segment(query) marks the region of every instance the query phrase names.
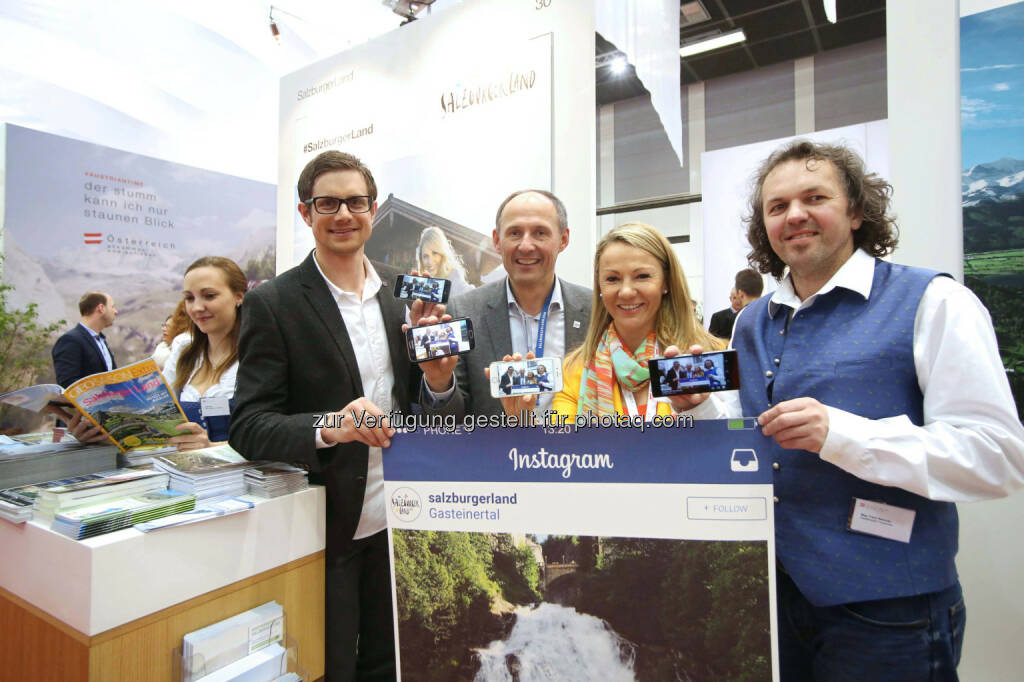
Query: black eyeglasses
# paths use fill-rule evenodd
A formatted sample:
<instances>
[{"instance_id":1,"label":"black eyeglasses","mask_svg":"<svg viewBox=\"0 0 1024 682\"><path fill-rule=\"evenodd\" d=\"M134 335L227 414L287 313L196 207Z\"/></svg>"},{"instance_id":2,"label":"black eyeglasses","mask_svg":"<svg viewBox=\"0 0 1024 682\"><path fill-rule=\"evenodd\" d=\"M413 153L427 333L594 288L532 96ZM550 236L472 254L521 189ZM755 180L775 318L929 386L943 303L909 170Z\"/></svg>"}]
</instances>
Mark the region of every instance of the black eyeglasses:
<instances>
[{"instance_id":1,"label":"black eyeglasses","mask_svg":"<svg viewBox=\"0 0 1024 682\"><path fill-rule=\"evenodd\" d=\"M346 205L350 213L364 213L369 211L371 207L371 197L367 195L357 195L344 198L329 196L322 196L314 197L303 202L309 207L311 206L317 213L324 214L337 214L342 204Z\"/></svg>"}]
</instances>

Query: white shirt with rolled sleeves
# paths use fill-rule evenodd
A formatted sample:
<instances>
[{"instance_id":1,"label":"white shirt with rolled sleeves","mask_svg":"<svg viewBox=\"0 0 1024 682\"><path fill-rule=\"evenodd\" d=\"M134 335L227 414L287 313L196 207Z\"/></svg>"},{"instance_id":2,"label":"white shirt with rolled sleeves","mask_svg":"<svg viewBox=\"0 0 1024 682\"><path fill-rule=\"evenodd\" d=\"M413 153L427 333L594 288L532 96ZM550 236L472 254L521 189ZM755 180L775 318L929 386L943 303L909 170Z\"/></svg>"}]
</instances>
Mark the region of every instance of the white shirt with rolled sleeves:
<instances>
[{"instance_id":1,"label":"white shirt with rolled sleeves","mask_svg":"<svg viewBox=\"0 0 1024 682\"><path fill-rule=\"evenodd\" d=\"M382 287L381 279L368 260L364 256L365 278L362 293L346 292L329 280L324 274L318 262L314 261L329 290L336 301L347 331L357 362L364 395L386 414L391 413L394 378L383 316L377 296ZM386 528L385 499L382 463L382 448L369 446L367 473L362 511L353 539L366 538ZM316 431L316 448L331 447L322 439L319 427Z\"/></svg>"},{"instance_id":2,"label":"white shirt with rolled sleeves","mask_svg":"<svg viewBox=\"0 0 1024 682\"><path fill-rule=\"evenodd\" d=\"M999 354L989 313L971 290L947 277L935 277L926 288L915 316L913 354L919 385L923 395L924 426L915 426L905 414L874 420L826 405L830 427L819 457L866 481L888 486L895 486L936 501L967 502L1006 496L1024 485L1024 433ZM775 315L781 306L789 306L792 313L812 305L818 296L840 286L869 297L874 274L874 258L859 248L820 291L801 302L788 275L770 299L769 314ZM694 418L724 418L742 415L738 391L716 394L689 412Z\"/></svg>"}]
</instances>

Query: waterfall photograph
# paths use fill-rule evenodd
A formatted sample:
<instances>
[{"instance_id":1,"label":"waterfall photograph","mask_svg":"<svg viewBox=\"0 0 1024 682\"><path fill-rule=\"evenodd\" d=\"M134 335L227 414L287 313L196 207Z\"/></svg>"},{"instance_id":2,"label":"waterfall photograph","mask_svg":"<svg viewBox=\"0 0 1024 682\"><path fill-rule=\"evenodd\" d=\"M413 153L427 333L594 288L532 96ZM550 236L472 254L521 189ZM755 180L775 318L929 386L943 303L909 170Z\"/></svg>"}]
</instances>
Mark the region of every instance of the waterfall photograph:
<instances>
[{"instance_id":1,"label":"waterfall photograph","mask_svg":"<svg viewBox=\"0 0 1024 682\"><path fill-rule=\"evenodd\" d=\"M527 534L479 533L393 529L392 533L401 675L405 682L465 681L478 682L596 679L611 681L712 680L748 681L772 679L767 543Z\"/></svg>"}]
</instances>

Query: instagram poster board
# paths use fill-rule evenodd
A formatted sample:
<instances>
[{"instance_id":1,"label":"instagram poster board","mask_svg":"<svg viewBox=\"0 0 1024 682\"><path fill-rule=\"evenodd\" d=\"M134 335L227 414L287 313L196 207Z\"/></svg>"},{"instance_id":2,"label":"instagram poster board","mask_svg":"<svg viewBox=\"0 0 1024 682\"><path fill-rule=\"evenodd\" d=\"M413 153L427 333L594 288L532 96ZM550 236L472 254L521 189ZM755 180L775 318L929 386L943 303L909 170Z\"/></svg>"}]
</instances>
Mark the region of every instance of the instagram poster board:
<instances>
[{"instance_id":1,"label":"instagram poster board","mask_svg":"<svg viewBox=\"0 0 1024 682\"><path fill-rule=\"evenodd\" d=\"M569 660L548 642L529 643L515 627L521 621L526 629L536 617L603 618L597 629L617 633L608 644L613 662L630 679L669 679L665 675L685 673L690 679L731 678L738 670L714 670L715 665L754 666L756 679L778 679L775 636L773 506L770 464L757 458L763 439L750 420L687 421L681 426L573 426L512 428L504 415L469 417L473 424L453 419L399 433L383 460L400 672L403 680L471 677L482 667L511 665L523 675L529 669L557 673L558 660ZM501 582L484 596L474 593L472 573L487 573L458 550L459 543L476 549L511 545L520 558L529 550L542 565L533 598L517 600ZM642 553L640 584L616 578L621 604L607 612L589 613L585 604L588 585L599 585L603 575L627 565ZM545 556L539 544L564 535L598 550L591 567ZM696 639L676 652L649 648L632 627L638 622L658 624L650 636L673 640L676 632L700 632ZM466 602L489 601L469 608L461 628L445 608L445 588ZM658 612L660 602L684 592L698 614L680 607ZM694 590L687 592L688 574L711 570ZM675 552L696 563L689 572L667 558ZM593 651L588 656L606 666L609 651ZM715 631L731 643L724 649L712 646ZM732 570L731 583L713 585ZM569 626L547 624L559 633ZM661 575L652 566L669 566Z\"/></svg>"},{"instance_id":2,"label":"instagram poster board","mask_svg":"<svg viewBox=\"0 0 1024 682\"><path fill-rule=\"evenodd\" d=\"M274 275L275 249L274 186L12 125L6 124L3 244L3 282L13 287L7 303L21 309L35 302L41 326L65 320L61 334L79 321L78 301L85 292L95 290L110 293L120 314L104 334L118 364L122 366L149 356L160 340L161 325L180 300L185 267L201 256L222 256L234 260L245 272L251 286ZM52 367L50 375L37 377L36 382L53 382Z\"/></svg>"},{"instance_id":3,"label":"instagram poster board","mask_svg":"<svg viewBox=\"0 0 1024 682\"><path fill-rule=\"evenodd\" d=\"M358 155L372 171L377 184L379 210L367 256L404 270L413 266L420 232L432 224L442 228L466 266L468 282L475 286L499 264L490 242L496 208L511 191L532 187L557 191L580 228L592 217L594 201L593 152L593 7L581 2L543 3L480 0L447 8L284 77L281 84L280 170L278 200L279 272L301 261L313 246L312 232L297 213L296 181L304 165L324 150L334 149ZM581 262L590 260L586 249L587 229L581 229Z\"/></svg>"}]
</instances>

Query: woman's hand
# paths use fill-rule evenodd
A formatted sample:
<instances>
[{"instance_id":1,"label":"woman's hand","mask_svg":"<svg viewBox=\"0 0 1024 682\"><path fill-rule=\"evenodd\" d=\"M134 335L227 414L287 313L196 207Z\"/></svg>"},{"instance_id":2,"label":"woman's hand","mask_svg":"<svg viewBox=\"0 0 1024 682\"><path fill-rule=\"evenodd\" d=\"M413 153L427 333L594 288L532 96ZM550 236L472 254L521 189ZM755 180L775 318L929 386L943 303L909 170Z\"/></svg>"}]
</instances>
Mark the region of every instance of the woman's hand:
<instances>
[{"instance_id":1,"label":"woman's hand","mask_svg":"<svg viewBox=\"0 0 1024 682\"><path fill-rule=\"evenodd\" d=\"M669 397L673 410L677 413L693 409L708 399L711 393L706 392L702 393L674 395ZM681 355L680 351L675 345L668 347L665 351L664 356L669 358ZM689 347L689 352L693 355L700 355L703 351L703 346L696 344Z\"/></svg>"},{"instance_id":2,"label":"woman's hand","mask_svg":"<svg viewBox=\"0 0 1024 682\"><path fill-rule=\"evenodd\" d=\"M499 398L505 413L508 415L520 417L521 423L527 423L524 421L530 418L524 413L531 413L536 405L538 398L538 394L534 393L525 395ZM520 361L524 359L518 352L512 355L505 355L499 362L505 362ZM531 351L526 354L525 360L535 359L535 355L533 351ZM484 373L490 380L490 367L484 369Z\"/></svg>"},{"instance_id":3,"label":"woman's hand","mask_svg":"<svg viewBox=\"0 0 1024 682\"><path fill-rule=\"evenodd\" d=\"M208 436L207 431L198 424L191 422L187 422L176 426L177 430L188 432L183 435L173 436L166 442L171 445L177 445L179 450L192 450L204 448L212 446Z\"/></svg>"},{"instance_id":4,"label":"woman's hand","mask_svg":"<svg viewBox=\"0 0 1024 682\"><path fill-rule=\"evenodd\" d=\"M67 419L67 429L78 441L90 443L109 442L109 438L102 430L99 426L94 424L76 411L73 416Z\"/></svg>"}]
</instances>

